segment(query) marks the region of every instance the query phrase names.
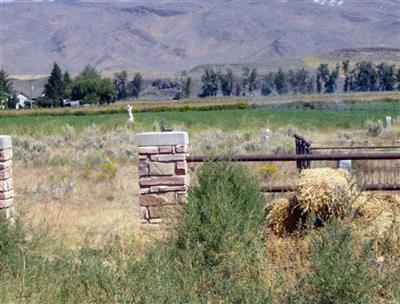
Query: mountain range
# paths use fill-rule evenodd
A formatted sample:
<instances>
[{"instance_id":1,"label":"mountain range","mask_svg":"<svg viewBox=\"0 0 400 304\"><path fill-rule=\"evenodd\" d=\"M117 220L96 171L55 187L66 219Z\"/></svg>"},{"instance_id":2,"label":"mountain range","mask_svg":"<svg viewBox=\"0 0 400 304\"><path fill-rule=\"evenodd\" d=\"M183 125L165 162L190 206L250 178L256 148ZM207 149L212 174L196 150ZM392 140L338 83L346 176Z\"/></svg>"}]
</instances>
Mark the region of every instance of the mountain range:
<instances>
[{"instance_id":1,"label":"mountain range","mask_svg":"<svg viewBox=\"0 0 400 304\"><path fill-rule=\"evenodd\" d=\"M195 70L200 65L250 65L272 67L279 65L311 65L320 59L339 60L347 56L362 57L400 62L400 2L396 0L351 0L298 0L240 1L234 0L194 1L120 1L106 2L67 0L60 1L7 1L2 4L2 42L4 67L11 75L46 75L55 61L75 75L88 63L108 75L125 68L130 72L140 71L149 75L169 75L182 70Z\"/></svg>"}]
</instances>

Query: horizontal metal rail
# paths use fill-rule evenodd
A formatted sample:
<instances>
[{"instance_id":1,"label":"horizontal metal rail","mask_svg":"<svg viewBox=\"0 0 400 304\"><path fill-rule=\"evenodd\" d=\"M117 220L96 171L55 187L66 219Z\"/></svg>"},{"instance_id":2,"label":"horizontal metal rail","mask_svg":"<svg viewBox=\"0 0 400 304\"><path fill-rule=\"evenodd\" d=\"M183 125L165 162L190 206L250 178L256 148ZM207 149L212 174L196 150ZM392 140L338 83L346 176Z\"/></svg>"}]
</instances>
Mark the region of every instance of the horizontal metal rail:
<instances>
[{"instance_id":1,"label":"horizontal metal rail","mask_svg":"<svg viewBox=\"0 0 400 304\"><path fill-rule=\"evenodd\" d=\"M333 147L311 147L311 150L349 150L362 149L366 150L381 149L400 149L400 146L361 146L343 147L335 146Z\"/></svg>"},{"instance_id":2,"label":"horizontal metal rail","mask_svg":"<svg viewBox=\"0 0 400 304\"><path fill-rule=\"evenodd\" d=\"M360 186L360 189L364 191L400 191L400 184L368 184ZM261 192L266 193L279 193L290 192L294 192L295 188L292 186L286 185L288 186L265 186L261 187Z\"/></svg>"},{"instance_id":3,"label":"horizontal metal rail","mask_svg":"<svg viewBox=\"0 0 400 304\"><path fill-rule=\"evenodd\" d=\"M400 159L400 153L390 152L386 152L384 153L341 153L319 154L284 155L237 155L229 157L229 156L224 157L222 156L213 157L203 156L188 156L187 161L191 163L204 162L210 161L211 162L229 161L236 162L260 162L264 161L269 162L300 161L304 160L313 161L326 161L349 160L393 160Z\"/></svg>"}]
</instances>

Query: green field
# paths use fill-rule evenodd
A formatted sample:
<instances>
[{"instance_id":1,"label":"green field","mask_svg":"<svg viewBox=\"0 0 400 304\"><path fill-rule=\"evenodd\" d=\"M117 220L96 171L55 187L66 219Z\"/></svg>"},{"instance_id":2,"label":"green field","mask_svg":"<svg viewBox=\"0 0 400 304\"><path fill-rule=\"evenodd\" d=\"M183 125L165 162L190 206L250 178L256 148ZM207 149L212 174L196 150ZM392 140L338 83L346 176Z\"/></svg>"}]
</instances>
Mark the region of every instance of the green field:
<instances>
[{"instance_id":1,"label":"green field","mask_svg":"<svg viewBox=\"0 0 400 304\"><path fill-rule=\"evenodd\" d=\"M383 119L387 114L397 118L400 112L395 109L382 107L382 109L377 108L373 111L360 110L356 111L328 109L313 110L309 109L262 109L198 111L176 112L139 113L135 115L135 124L131 126L134 131L142 131L157 130L159 122L163 120L168 128L178 125L182 128L192 131L203 129L217 128L223 130L246 130L256 128L275 128L290 125L302 128L329 129L338 128L342 129L361 128L367 119ZM60 132L67 124L79 131L86 127L94 124L105 130L127 125L127 114L102 114L98 115L78 116L73 115L59 116L34 116L0 117L0 134L33 134L37 133L52 134Z\"/></svg>"}]
</instances>

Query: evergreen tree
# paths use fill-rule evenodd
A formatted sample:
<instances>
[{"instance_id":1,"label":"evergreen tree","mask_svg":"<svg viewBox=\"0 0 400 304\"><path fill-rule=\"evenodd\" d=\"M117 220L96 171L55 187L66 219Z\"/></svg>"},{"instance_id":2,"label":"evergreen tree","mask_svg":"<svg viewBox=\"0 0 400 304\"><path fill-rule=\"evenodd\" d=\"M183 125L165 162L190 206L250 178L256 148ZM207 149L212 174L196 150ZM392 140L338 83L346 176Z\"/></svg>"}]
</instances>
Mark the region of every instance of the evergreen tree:
<instances>
[{"instance_id":1,"label":"evergreen tree","mask_svg":"<svg viewBox=\"0 0 400 304\"><path fill-rule=\"evenodd\" d=\"M15 95L13 91L11 79L10 79L8 74L3 69L1 70L0 71L0 109L2 109L6 108L13 109L15 108L16 100Z\"/></svg>"},{"instance_id":2,"label":"evergreen tree","mask_svg":"<svg viewBox=\"0 0 400 304\"><path fill-rule=\"evenodd\" d=\"M343 90L344 92L348 92L350 89L350 82L349 65L349 60L347 60L342 62L342 67L345 77L344 86Z\"/></svg>"},{"instance_id":3,"label":"evergreen tree","mask_svg":"<svg viewBox=\"0 0 400 304\"><path fill-rule=\"evenodd\" d=\"M352 89L354 91L372 91L379 90L378 83L378 73L375 66L372 62L368 61L362 61L357 63L352 72L353 76L354 74Z\"/></svg>"},{"instance_id":4,"label":"evergreen tree","mask_svg":"<svg viewBox=\"0 0 400 304\"><path fill-rule=\"evenodd\" d=\"M235 96L241 96L241 86L239 82L237 82L235 86Z\"/></svg>"},{"instance_id":5,"label":"evergreen tree","mask_svg":"<svg viewBox=\"0 0 400 304\"><path fill-rule=\"evenodd\" d=\"M202 86L202 92L199 97L216 96L218 92L218 74L212 69L206 68L201 78Z\"/></svg>"},{"instance_id":6,"label":"evergreen tree","mask_svg":"<svg viewBox=\"0 0 400 304\"><path fill-rule=\"evenodd\" d=\"M143 79L140 73L136 72L133 79L128 85L128 89L130 97L134 98L138 98L142 89L143 85Z\"/></svg>"},{"instance_id":7,"label":"evergreen tree","mask_svg":"<svg viewBox=\"0 0 400 304\"><path fill-rule=\"evenodd\" d=\"M304 94L307 93L307 83L309 76L309 72L303 68L302 69L298 69L295 73L295 93L300 93Z\"/></svg>"},{"instance_id":8,"label":"evergreen tree","mask_svg":"<svg viewBox=\"0 0 400 304\"><path fill-rule=\"evenodd\" d=\"M323 87L325 88L330 76L330 72L329 69L328 64L320 64L316 72L317 90L318 93L321 93Z\"/></svg>"},{"instance_id":9,"label":"evergreen tree","mask_svg":"<svg viewBox=\"0 0 400 304\"><path fill-rule=\"evenodd\" d=\"M244 96L246 91L247 91L251 94L256 88L257 82L256 84L257 75L257 71L255 68L251 69L247 67L246 66L243 70L243 80L242 84L243 86L243 90Z\"/></svg>"},{"instance_id":10,"label":"evergreen tree","mask_svg":"<svg viewBox=\"0 0 400 304\"><path fill-rule=\"evenodd\" d=\"M114 75L114 81L113 81L116 93L116 96L117 100L122 100L127 98L128 96L128 78L127 71L125 70L117 74L116 72Z\"/></svg>"},{"instance_id":11,"label":"evergreen tree","mask_svg":"<svg viewBox=\"0 0 400 304\"><path fill-rule=\"evenodd\" d=\"M274 82L275 77L274 73L270 72L264 77L261 89L261 94L264 95L268 95L272 94L274 89L275 89Z\"/></svg>"},{"instance_id":12,"label":"evergreen tree","mask_svg":"<svg viewBox=\"0 0 400 304\"><path fill-rule=\"evenodd\" d=\"M71 91L72 81L68 72L69 71L65 71L63 77L63 98L70 98L71 96Z\"/></svg>"},{"instance_id":13,"label":"evergreen tree","mask_svg":"<svg viewBox=\"0 0 400 304\"><path fill-rule=\"evenodd\" d=\"M311 94L314 93L315 89L315 78L311 77L310 76L307 80L306 89L307 94Z\"/></svg>"},{"instance_id":14,"label":"evergreen tree","mask_svg":"<svg viewBox=\"0 0 400 304\"><path fill-rule=\"evenodd\" d=\"M182 83L182 97L185 98L189 98L191 94L191 90L192 80L190 76L186 76Z\"/></svg>"},{"instance_id":15,"label":"evergreen tree","mask_svg":"<svg viewBox=\"0 0 400 304\"><path fill-rule=\"evenodd\" d=\"M393 65L389 65L385 63L380 63L377 68L378 72L377 72L379 80L379 87L380 91L390 91L394 90L396 81L395 66Z\"/></svg>"},{"instance_id":16,"label":"evergreen tree","mask_svg":"<svg viewBox=\"0 0 400 304\"><path fill-rule=\"evenodd\" d=\"M356 76L354 68L353 70L351 70L349 74L350 74L349 85L349 90L353 92L354 91L356 90Z\"/></svg>"},{"instance_id":17,"label":"evergreen tree","mask_svg":"<svg viewBox=\"0 0 400 304\"><path fill-rule=\"evenodd\" d=\"M400 69L399 67L396 74L397 84L397 90L400 91Z\"/></svg>"},{"instance_id":18,"label":"evergreen tree","mask_svg":"<svg viewBox=\"0 0 400 304\"><path fill-rule=\"evenodd\" d=\"M8 74L6 73L4 69L0 70L0 94L13 94L13 91L11 79L10 79ZM0 97L1 99L1 95Z\"/></svg>"},{"instance_id":19,"label":"evergreen tree","mask_svg":"<svg viewBox=\"0 0 400 304\"><path fill-rule=\"evenodd\" d=\"M234 77L233 73L231 69L228 69L225 74L220 73L219 77L220 79L220 83L222 94L225 96L231 96L231 95L233 91L234 81Z\"/></svg>"},{"instance_id":20,"label":"evergreen tree","mask_svg":"<svg viewBox=\"0 0 400 304\"><path fill-rule=\"evenodd\" d=\"M328 79L325 84L325 93L334 93L336 90L336 83L339 76L340 67L338 64L334 70L333 69L328 78Z\"/></svg>"},{"instance_id":21,"label":"evergreen tree","mask_svg":"<svg viewBox=\"0 0 400 304\"><path fill-rule=\"evenodd\" d=\"M288 88L287 77L286 75L281 68L279 68L277 73L275 74L274 83L276 89L279 95L288 93Z\"/></svg>"},{"instance_id":22,"label":"evergreen tree","mask_svg":"<svg viewBox=\"0 0 400 304\"><path fill-rule=\"evenodd\" d=\"M289 86L289 90L290 90L295 94L299 93L298 92L297 83L296 75L295 73L291 68L287 73L287 79Z\"/></svg>"},{"instance_id":23,"label":"evergreen tree","mask_svg":"<svg viewBox=\"0 0 400 304\"><path fill-rule=\"evenodd\" d=\"M53 68L47 82L44 87L44 94L46 98L47 99L53 103L53 105L57 105L63 98L64 94L64 90L63 77L60 67L55 63L54 62Z\"/></svg>"}]
</instances>

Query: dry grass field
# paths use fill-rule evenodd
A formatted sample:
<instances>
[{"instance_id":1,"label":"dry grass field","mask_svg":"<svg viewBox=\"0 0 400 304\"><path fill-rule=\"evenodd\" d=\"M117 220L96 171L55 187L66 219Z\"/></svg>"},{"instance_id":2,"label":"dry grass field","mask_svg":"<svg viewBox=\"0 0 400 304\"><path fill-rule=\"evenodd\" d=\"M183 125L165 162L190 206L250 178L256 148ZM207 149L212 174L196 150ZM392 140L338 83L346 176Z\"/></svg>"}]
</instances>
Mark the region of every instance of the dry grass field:
<instances>
[{"instance_id":1,"label":"dry grass field","mask_svg":"<svg viewBox=\"0 0 400 304\"><path fill-rule=\"evenodd\" d=\"M99 176L84 176L75 168L69 166L65 167L33 166L17 163L14 168L15 190L17 194L14 202L17 211L34 226L45 225L55 238L69 246L78 246L85 241L89 241L93 244L97 244L107 235L134 235L140 239L140 225L138 215L138 195L137 168L133 163L121 166L115 176L110 178Z\"/></svg>"},{"instance_id":2,"label":"dry grass field","mask_svg":"<svg viewBox=\"0 0 400 304\"><path fill-rule=\"evenodd\" d=\"M207 232L207 226L191 226L192 219L182 235L181 226L141 225L139 219L137 158L134 134L143 130L152 130L140 118L134 128L124 124L111 128L103 128L95 124L76 129L72 126L65 126L52 133L36 132L13 135L14 157L15 204L17 217L28 231L23 243L5 254L6 259L17 259L2 265L19 265L15 271L4 267L0 303L127 303L175 303L191 294L194 303L201 303L202 290L209 289L208 303L225 303L240 302L240 296L244 297L243 303L390 303L398 303L400 296L398 285L400 261L400 243L395 237L400 211L399 197L390 193L373 194L363 201L376 201L387 209L375 216L385 225L373 226L375 218L359 217L345 218L322 229L313 227L282 236L272 233L264 216L252 224L258 232L248 240L238 239L232 233L232 242L221 229L245 218L232 214L212 218L216 221L227 221L212 228L213 238L218 238L221 232L228 247L221 248L212 242L212 260L204 264L198 260L202 254L209 255L202 246L185 250L178 246L180 238ZM184 123L172 125L177 130L188 130L190 134L190 154L195 155L266 154L281 154L294 153L294 133L300 133L315 144L367 145L397 143L400 133L400 120L396 119L392 129L384 130L382 122L368 120L359 128L322 128L285 125L284 121L273 127L271 141L266 142L263 136L264 128L224 129L211 124L205 129ZM257 183L249 185L250 189L264 183L269 185L296 184L297 176L294 164L251 163L246 165L249 171L241 175L241 183L248 183L255 176ZM191 166L192 180L195 185L202 165ZM268 209L272 200L283 195L265 195L261 202ZM259 197L252 191L243 189L251 199L242 204L254 203ZM14 252L22 252L29 265L21 264ZM216 201L224 202L225 193L214 193ZM176 278L173 284L165 284L171 276ZM229 278L226 286L218 286L225 278ZM189 117L200 119L194 111ZM46 259L37 261L44 251ZM364 286L373 283L366 293ZM332 280L339 275L344 281ZM32 284L37 280L45 285ZM368 252L365 257L358 252ZM212 268L207 263L216 263ZM353 267L361 272L352 272Z\"/></svg>"},{"instance_id":3,"label":"dry grass field","mask_svg":"<svg viewBox=\"0 0 400 304\"><path fill-rule=\"evenodd\" d=\"M106 234L111 234L122 231L134 231L139 234L140 228L138 217L138 195L137 162L134 139L135 132L126 126L110 130L102 130L94 125L77 132L71 127L64 128L60 133L49 135L40 134L26 136L18 135L14 137L15 168L14 175L17 196L15 202L18 212L23 213L35 224L44 223L68 243L77 244L88 237L94 242ZM297 127L281 127L273 130L271 141L267 143L263 138L263 129L256 129L249 131L211 129L202 131L196 129L190 131L190 151L191 155L246 154L294 154L294 144L293 135L298 132L317 145L337 143L344 146L392 143L397 142L400 126L397 120L391 131L386 131L377 123L369 122L372 132L365 129L337 130L331 128L321 132L314 129L301 130ZM296 180L295 163L272 164L264 163L249 163L248 167L260 178L260 182L270 185L290 184ZM263 177L263 168L267 167L272 167L272 173L266 181ZM187 130L186 125L174 125L174 129ZM374 133L377 126L379 134Z\"/></svg>"},{"instance_id":4,"label":"dry grass field","mask_svg":"<svg viewBox=\"0 0 400 304\"><path fill-rule=\"evenodd\" d=\"M94 243L99 242L106 235L122 234L136 235L140 238L143 228L139 223L138 214L138 187L137 164L134 141L134 134L129 128L120 128L113 131L102 131L94 126L86 129L81 133L76 133L70 128L59 134L44 136L16 136L14 142L15 162L14 177L17 196L15 200L16 209L34 225L45 224L61 241L76 247L85 239ZM191 142L190 151L191 155L242 154L287 154L294 153L294 145L293 134L302 132L294 127L274 129L272 140L268 143L263 140L263 129L250 132L233 131L229 132L220 130L191 132ZM337 131L331 129L323 132L312 130L303 130L302 134L311 141L316 143L333 142L340 142L343 146L359 144L369 145L396 141L397 134L397 123L389 133L382 132L379 136L367 134L365 130ZM247 165L253 173L259 177L261 184L274 186L292 184L296 179L295 163L279 163L273 164L260 162ZM264 170L271 171L267 180L263 176ZM192 165L191 168L194 175L199 165Z\"/></svg>"}]
</instances>

